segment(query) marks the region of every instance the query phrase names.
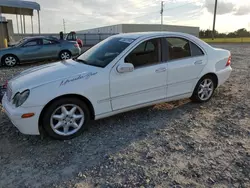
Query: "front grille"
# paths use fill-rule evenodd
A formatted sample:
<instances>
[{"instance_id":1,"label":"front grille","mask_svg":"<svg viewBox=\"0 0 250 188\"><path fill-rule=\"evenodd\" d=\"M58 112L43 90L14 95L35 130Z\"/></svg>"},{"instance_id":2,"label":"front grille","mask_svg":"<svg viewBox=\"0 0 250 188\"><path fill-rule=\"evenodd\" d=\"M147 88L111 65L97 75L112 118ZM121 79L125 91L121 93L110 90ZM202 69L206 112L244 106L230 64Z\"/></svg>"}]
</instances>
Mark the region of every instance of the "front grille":
<instances>
[{"instance_id":1,"label":"front grille","mask_svg":"<svg viewBox=\"0 0 250 188\"><path fill-rule=\"evenodd\" d=\"M10 103L12 95L12 90L8 85L7 87L7 91L6 92L7 98Z\"/></svg>"}]
</instances>

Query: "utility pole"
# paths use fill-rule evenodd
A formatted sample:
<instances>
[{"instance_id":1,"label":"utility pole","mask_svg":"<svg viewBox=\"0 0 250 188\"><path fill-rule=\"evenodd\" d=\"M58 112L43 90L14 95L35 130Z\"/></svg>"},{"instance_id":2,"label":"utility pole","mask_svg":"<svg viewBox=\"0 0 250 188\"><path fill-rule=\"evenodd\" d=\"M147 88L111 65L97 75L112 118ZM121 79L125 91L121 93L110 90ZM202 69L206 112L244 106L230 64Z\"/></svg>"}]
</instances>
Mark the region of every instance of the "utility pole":
<instances>
[{"instance_id":1,"label":"utility pole","mask_svg":"<svg viewBox=\"0 0 250 188\"><path fill-rule=\"evenodd\" d=\"M212 40L214 40L215 34L215 24L216 20L217 8L217 0L215 0L215 4L214 13L213 26L212 36Z\"/></svg>"},{"instance_id":2,"label":"utility pole","mask_svg":"<svg viewBox=\"0 0 250 188\"><path fill-rule=\"evenodd\" d=\"M161 3L161 8L160 12L161 16L161 30L163 30L163 7L164 5L162 0Z\"/></svg>"},{"instance_id":3,"label":"utility pole","mask_svg":"<svg viewBox=\"0 0 250 188\"><path fill-rule=\"evenodd\" d=\"M63 18L63 23L64 33L66 33L66 24L65 26L66 23L64 19Z\"/></svg>"}]
</instances>

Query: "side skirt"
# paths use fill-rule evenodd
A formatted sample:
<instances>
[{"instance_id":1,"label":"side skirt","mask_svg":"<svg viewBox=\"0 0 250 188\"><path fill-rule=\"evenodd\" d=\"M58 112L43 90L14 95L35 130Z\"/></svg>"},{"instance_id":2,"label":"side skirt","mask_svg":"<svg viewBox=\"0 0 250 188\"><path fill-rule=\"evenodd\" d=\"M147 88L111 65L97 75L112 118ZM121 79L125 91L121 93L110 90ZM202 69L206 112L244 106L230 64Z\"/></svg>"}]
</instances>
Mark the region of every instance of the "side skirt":
<instances>
[{"instance_id":1,"label":"side skirt","mask_svg":"<svg viewBox=\"0 0 250 188\"><path fill-rule=\"evenodd\" d=\"M99 114L95 116L95 120L96 120L108 117L121 113L137 109L142 108L147 106L151 106L157 104L165 102L173 101L187 98L191 97L192 93L191 91L190 93L186 93L181 95L174 96L169 98L165 98L149 102L150 103L145 103L137 105L132 106L125 108L113 111L106 113Z\"/></svg>"}]
</instances>

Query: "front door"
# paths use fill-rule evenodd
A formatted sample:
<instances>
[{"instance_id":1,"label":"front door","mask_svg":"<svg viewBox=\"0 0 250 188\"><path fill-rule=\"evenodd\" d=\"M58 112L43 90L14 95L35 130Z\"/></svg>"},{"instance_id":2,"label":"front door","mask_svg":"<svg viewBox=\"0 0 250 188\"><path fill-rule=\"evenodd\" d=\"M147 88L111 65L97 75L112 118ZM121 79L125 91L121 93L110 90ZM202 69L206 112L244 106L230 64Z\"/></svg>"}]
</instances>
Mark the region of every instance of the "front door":
<instances>
[{"instance_id":1,"label":"front door","mask_svg":"<svg viewBox=\"0 0 250 188\"><path fill-rule=\"evenodd\" d=\"M199 76L204 67L207 62L207 59L202 50L195 44L183 38L171 37L167 37L169 38L165 38L168 48L168 75L167 82L168 86L167 95L168 98L173 97L177 97L181 95L189 94L193 92L194 85L197 83Z\"/></svg>"},{"instance_id":2,"label":"front door","mask_svg":"<svg viewBox=\"0 0 250 188\"><path fill-rule=\"evenodd\" d=\"M155 101L166 98L167 72L167 64L162 62L161 49L161 39L159 38L144 41L136 47L125 57L120 60L113 68L110 75L110 80L111 102L113 110L117 110L138 105ZM130 63L134 65L134 71L130 72L122 73L117 73L117 66L124 63Z\"/></svg>"},{"instance_id":3,"label":"front door","mask_svg":"<svg viewBox=\"0 0 250 188\"><path fill-rule=\"evenodd\" d=\"M20 58L21 61L26 61L35 60L42 59L39 56L40 51L41 53L42 47L42 40L40 39L34 39L27 41L20 49L21 53Z\"/></svg>"}]
</instances>

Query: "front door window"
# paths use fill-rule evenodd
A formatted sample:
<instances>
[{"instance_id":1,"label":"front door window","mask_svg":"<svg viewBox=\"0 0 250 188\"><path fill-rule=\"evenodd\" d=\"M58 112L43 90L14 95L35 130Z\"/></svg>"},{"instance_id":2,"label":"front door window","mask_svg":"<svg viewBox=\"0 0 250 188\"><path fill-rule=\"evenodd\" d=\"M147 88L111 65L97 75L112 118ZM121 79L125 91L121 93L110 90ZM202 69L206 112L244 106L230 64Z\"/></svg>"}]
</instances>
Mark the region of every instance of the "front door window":
<instances>
[{"instance_id":1,"label":"front door window","mask_svg":"<svg viewBox=\"0 0 250 188\"><path fill-rule=\"evenodd\" d=\"M130 63L132 63L134 66L136 68L144 66L148 66L160 63L161 59L160 61L160 39L153 39L143 42L136 47L125 59L125 62Z\"/></svg>"}]
</instances>

